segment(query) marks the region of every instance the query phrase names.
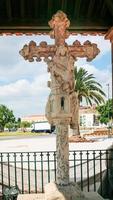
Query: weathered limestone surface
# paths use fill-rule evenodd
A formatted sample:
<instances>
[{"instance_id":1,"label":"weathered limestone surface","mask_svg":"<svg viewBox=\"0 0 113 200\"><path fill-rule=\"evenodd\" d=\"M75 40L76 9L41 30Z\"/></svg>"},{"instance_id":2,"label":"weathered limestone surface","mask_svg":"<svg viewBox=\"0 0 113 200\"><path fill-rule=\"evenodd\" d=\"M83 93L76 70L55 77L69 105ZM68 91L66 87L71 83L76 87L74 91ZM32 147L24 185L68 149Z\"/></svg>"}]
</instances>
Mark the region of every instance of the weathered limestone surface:
<instances>
[{"instance_id":1,"label":"weathered limestone surface","mask_svg":"<svg viewBox=\"0 0 113 200\"><path fill-rule=\"evenodd\" d=\"M49 45L45 42L41 42L38 47L34 41L30 41L29 45L24 45L23 49L19 52L24 58L30 62L34 61L34 59L37 61L41 61L42 57L47 64L48 68L48 72L50 72L51 80L47 83L51 90L46 107L46 116L50 124L54 124L56 127L57 137L56 141L57 151L57 165L56 184L52 183L46 186L45 189L46 200L77 200L77 198L81 199L85 198L83 194L75 183L69 183L69 155L68 132L68 128L69 124L73 131L76 127L77 103L77 95L74 90L75 85L74 74L74 63L77 59L77 56L81 58L86 57L89 62L98 55L99 51L96 44L87 41L81 44L78 40L74 41L72 45L68 45L64 40L69 37L69 33L67 30L70 24L70 22L65 14L61 10L54 15L49 23L50 27L52 30L50 33L50 37L55 39L55 45Z\"/></svg>"},{"instance_id":2,"label":"weathered limestone surface","mask_svg":"<svg viewBox=\"0 0 113 200\"><path fill-rule=\"evenodd\" d=\"M54 183L52 183L48 184L45 188L45 194L23 194L18 196L17 200L103 200L103 199L98 193L92 192L87 192L81 193L77 185L72 183L69 184L71 185L65 186L59 186Z\"/></svg>"},{"instance_id":3,"label":"weathered limestone surface","mask_svg":"<svg viewBox=\"0 0 113 200\"><path fill-rule=\"evenodd\" d=\"M87 199L85 200L103 200L103 199L98 193L94 192L84 192L85 199L83 200Z\"/></svg>"},{"instance_id":4,"label":"weathered limestone surface","mask_svg":"<svg viewBox=\"0 0 113 200\"><path fill-rule=\"evenodd\" d=\"M58 185L55 183L50 183L46 185L45 188L45 199L48 200L56 200L54 199L61 200L71 200L80 199L84 199L84 195L83 194L80 190L76 183L70 183L67 185Z\"/></svg>"},{"instance_id":5,"label":"weathered limestone surface","mask_svg":"<svg viewBox=\"0 0 113 200\"><path fill-rule=\"evenodd\" d=\"M22 194L18 195L18 196L17 200L45 200L45 194Z\"/></svg>"},{"instance_id":6,"label":"weathered limestone surface","mask_svg":"<svg viewBox=\"0 0 113 200\"><path fill-rule=\"evenodd\" d=\"M77 184L72 182L67 185L63 186L58 185L55 183L50 183L45 186L45 199L48 200L103 200L103 199L98 193L94 192L81 192L81 191Z\"/></svg>"},{"instance_id":7,"label":"weathered limestone surface","mask_svg":"<svg viewBox=\"0 0 113 200\"><path fill-rule=\"evenodd\" d=\"M59 123L58 122L57 129L57 134L56 138L57 142L56 147L57 145L57 175L56 180L57 178L57 184L63 184L61 185L66 184L66 186L69 182L69 160L68 162L69 156L69 151L68 134L68 122L65 120L63 121ZM65 137L65 142L64 140Z\"/></svg>"}]
</instances>

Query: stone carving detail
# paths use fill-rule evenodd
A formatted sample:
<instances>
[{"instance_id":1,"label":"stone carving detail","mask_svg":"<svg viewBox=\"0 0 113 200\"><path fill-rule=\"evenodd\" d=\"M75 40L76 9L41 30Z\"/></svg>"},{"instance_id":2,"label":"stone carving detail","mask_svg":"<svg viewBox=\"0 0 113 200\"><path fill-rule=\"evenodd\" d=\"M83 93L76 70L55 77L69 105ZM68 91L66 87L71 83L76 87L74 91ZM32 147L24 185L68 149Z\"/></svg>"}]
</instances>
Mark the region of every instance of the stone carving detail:
<instances>
[{"instance_id":1,"label":"stone carving detail","mask_svg":"<svg viewBox=\"0 0 113 200\"><path fill-rule=\"evenodd\" d=\"M49 24L52 29L49 36L55 39L55 45L49 45L45 42L41 42L38 47L35 42L31 41L28 45L24 45L23 49L19 52L25 59L31 62L35 60L40 62L43 57L48 67L48 71L51 75L51 81L48 82L48 86L49 86L51 90L46 107L46 117L50 123L56 125L57 133L57 183L62 185L63 184L65 185L69 183L69 171L68 154L69 150L68 143L68 124L74 129L75 125L76 105L77 100L76 95L74 91L75 84L74 75L74 63L79 56L81 58L86 57L87 60L90 61L98 55L99 51L96 44L86 41L83 45L77 40L71 45L66 44L65 40L69 35L67 28L69 27L70 23L66 15L62 11L58 11L52 18Z\"/></svg>"},{"instance_id":2,"label":"stone carving detail","mask_svg":"<svg viewBox=\"0 0 113 200\"><path fill-rule=\"evenodd\" d=\"M49 26L53 29L50 33L50 37L55 39L55 45L60 46L64 45L65 43L65 39L69 37L69 33L66 29L69 27L70 23L70 22L67 18L66 14L61 11L58 11L55 15L54 14L52 18L49 22Z\"/></svg>"}]
</instances>

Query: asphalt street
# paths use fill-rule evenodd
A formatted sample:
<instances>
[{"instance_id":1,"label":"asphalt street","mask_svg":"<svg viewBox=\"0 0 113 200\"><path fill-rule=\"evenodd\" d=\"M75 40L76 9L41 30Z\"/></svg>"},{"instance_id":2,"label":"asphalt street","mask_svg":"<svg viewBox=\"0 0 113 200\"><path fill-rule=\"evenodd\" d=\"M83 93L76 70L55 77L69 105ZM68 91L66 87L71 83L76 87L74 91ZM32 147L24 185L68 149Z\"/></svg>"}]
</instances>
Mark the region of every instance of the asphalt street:
<instances>
[{"instance_id":1,"label":"asphalt street","mask_svg":"<svg viewBox=\"0 0 113 200\"><path fill-rule=\"evenodd\" d=\"M56 149L56 135L49 135L45 136L23 136L13 137L15 136L9 137L0 137L0 152L25 152L42 151L55 151ZM113 143L113 138L112 138L101 141L96 142L80 143L70 143L69 145L69 149L72 150L79 150L88 149L86 150L95 149L93 150L100 149L106 149L110 147Z\"/></svg>"}]
</instances>

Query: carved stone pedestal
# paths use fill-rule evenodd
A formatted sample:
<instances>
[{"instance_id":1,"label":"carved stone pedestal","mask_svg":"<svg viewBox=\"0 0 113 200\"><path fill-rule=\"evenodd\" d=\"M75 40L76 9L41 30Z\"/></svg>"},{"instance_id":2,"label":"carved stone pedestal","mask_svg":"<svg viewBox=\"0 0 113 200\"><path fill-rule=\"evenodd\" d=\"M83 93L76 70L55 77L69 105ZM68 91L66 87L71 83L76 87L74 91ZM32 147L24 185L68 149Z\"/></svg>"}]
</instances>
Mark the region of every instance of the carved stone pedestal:
<instances>
[{"instance_id":1,"label":"carved stone pedestal","mask_svg":"<svg viewBox=\"0 0 113 200\"><path fill-rule=\"evenodd\" d=\"M79 198L83 199L84 197L83 193L79 190L79 188L76 183L70 183L67 185L66 186L62 185L61 186L56 184L57 183L50 183L46 185L45 188L45 196L46 200L70 200L81 199Z\"/></svg>"},{"instance_id":2,"label":"carved stone pedestal","mask_svg":"<svg viewBox=\"0 0 113 200\"><path fill-rule=\"evenodd\" d=\"M45 194L42 194L38 193L40 194L19 194L17 200L45 200Z\"/></svg>"},{"instance_id":3,"label":"carved stone pedestal","mask_svg":"<svg viewBox=\"0 0 113 200\"><path fill-rule=\"evenodd\" d=\"M60 186L55 183L50 183L45 186L45 193L41 194L20 194L17 199L18 200L103 200L103 199L98 193L94 192L81 192L77 184L75 183L71 183L65 186Z\"/></svg>"},{"instance_id":4,"label":"carved stone pedestal","mask_svg":"<svg viewBox=\"0 0 113 200\"><path fill-rule=\"evenodd\" d=\"M70 184L69 182L69 184L65 186L63 185L64 186L60 185L62 186L55 184L57 183L50 183L45 186L45 200L103 200L103 198L98 194L94 192L88 192L84 193L81 191L76 183L71 182Z\"/></svg>"}]
</instances>

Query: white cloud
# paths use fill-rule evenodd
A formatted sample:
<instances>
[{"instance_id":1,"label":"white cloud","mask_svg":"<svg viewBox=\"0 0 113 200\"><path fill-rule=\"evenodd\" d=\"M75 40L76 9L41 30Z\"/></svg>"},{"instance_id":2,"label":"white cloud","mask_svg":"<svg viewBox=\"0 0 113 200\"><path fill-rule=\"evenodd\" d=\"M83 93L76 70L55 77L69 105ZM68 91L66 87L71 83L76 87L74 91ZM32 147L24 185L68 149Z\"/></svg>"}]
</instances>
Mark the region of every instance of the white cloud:
<instances>
[{"instance_id":1,"label":"white cloud","mask_svg":"<svg viewBox=\"0 0 113 200\"><path fill-rule=\"evenodd\" d=\"M46 36L40 36L28 37L24 36L20 37L10 37L1 37L0 40L0 103L6 105L13 110L16 116L20 116L24 115L44 113L45 111L45 107L50 90L47 86L47 82L49 78L49 74L47 72L47 65L43 62L34 62L30 63L26 61L19 55L19 51L24 45L29 43L29 41L33 40L37 42L37 44L42 41L46 40L48 44L52 44L53 40ZM105 91L107 92L107 88L106 84L109 82L111 85L111 74L109 66L102 70L92 65L88 64L85 59L81 59L76 62L76 66L84 66L89 73L93 73L96 78L103 86ZM102 37L94 37L90 36L86 37L76 36L68 38L68 42L71 44L76 39L83 41L82 42L89 39L93 42L98 43L99 49L100 47L101 52L100 56L97 57L97 59L104 55L110 51L110 44L108 41L104 41Z\"/></svg>"},{"instance_id":2,"label":"white cloud","mask_svg":"<svg viewBox=\"0 0 113 200\"><path fill-rule=\"evenodd\" d=\"M27 115L32 113L33 114L44 113L46 101L50 91L47 87L47 82L49 78L49 74L47 72L47 67L45 63L43 62L36 62L28 63L30 62L24 60L19 54L19 50L22 48L25 43L29 43L30 40L34 40L38 42L39 44L42 40L46 40L49 44L53 44L53 40L49 39L49 36L32 37L28 37L24 36L26 37L1 37L0 40L0 53L1 51L0 58L1 62L0 63L0 102L1 104L5 104L14 111L14 112L17 116L21 116L27 114Z\"/></svg>"},{"instance_id":3,"label":"white cloud","mask_svg":"<svg viewBox=\"0 0 113 200\"><path fill-rule=\"evenodd\" d=\"M21 116L27 114L25 115L31 114L44 113L45 111L45 107L48 95L49 95L51 89L47 88L47 80L49 79L48 74L44 73L44 74L38 76L31 82L25 79L22 79L12 83L2 86L0 86L0 91L1 103L5 104L12 109L17 116Z\"/></svg>"},{"instance_id":4,"label":"white cloud","mask_svg":"<svg viewBox=\"0 0 113 200\"><path fill-rule=\"evenodd\" d=\"M33 40L38 44L42 41L47 41L48 44L53 44L54 42L55 41L48 36L47 35L43 36L42 35L40 36L3 36L1 37L0 35L0 61L1 67L10 68L14 67L16 63L17 64L20 60L24 59L19 55L19 51L23 48L24 45L29 43L32 39Z\"/></svg>"},{"instance_id":5,"label":"white cloud","mask_svg":"<svg viewBox=\"0 0 113 200\"><path fill-rule=\"evenodd\" d=\"M5 102L14 112L17 116L27 115L31 114L35 114L44 113L45 111L45 107L50 90L51 89L47 88L47 82L49 78L48 72L47 74L46 72L38 75L31 81L25 80L27 79L22 79L12 83L2 86L0 86L0 90L1 102ZM94 66L89 64L86 64L81 67L83 67L90 73L94 74L95 77L98 82L103 86L103 90L104 90L107 96L108 92L108 89L106 84L109 83L110 85L110 95L111 93L111 73L109 69L109 65L106 69L102 70L99 69ZM81 65L78 66L78 67L79 68Z\"/></svg>"},{"instance_id":6,"label":"white cloud","mask_svg":"<svg viewBox=\"0 0 113 200\"><path fill-rule=\"evenodd\" d=\"M22 60L21 61L16 63L14 67L4 68L6 67L2 68L0 63L0 82L3 82L5 84L10 82L14 82L21 79L26 79L31 80L35 78L35 76L47 73L47 65L43 62L34 62L30 63L27 61L25 61L22 57Z\"/></svg>"}]
</instances>

